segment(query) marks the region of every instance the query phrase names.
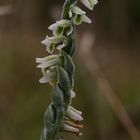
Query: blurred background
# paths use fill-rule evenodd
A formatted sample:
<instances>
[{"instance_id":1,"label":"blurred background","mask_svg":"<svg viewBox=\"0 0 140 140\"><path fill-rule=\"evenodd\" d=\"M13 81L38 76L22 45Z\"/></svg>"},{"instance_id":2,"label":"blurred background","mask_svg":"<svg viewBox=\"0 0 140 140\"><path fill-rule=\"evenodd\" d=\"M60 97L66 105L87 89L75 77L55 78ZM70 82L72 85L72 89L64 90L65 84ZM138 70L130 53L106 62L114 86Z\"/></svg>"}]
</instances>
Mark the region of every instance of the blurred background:
<instances>
[{"instance_id":1,"label":"blurred background","mask_svg":"<svg viewBox=\"0 0 140 140\"><path fill-rule=\"evenodd\" d=\"M80 110L82 110L84 118L84 128L82 137L76 137L72 135L66 134L65 139L70 140L140 140L139 134L140 130L140 25L140 0L100 0L94 11L90 11L80 5L83 9L87 11L88 16L92 17L93 23L89 25L83 23L82 25L77 27L77 32L75 36L78 48L74 57L74 61L76 65L75 82L75 91L77 95L73 101L73 105ZM41 130L43 126L43 115L46 108L50 102L50 93L51 89L48 85L39 83L38 80L42 76L40 70L36 68L35 58L46 56L45 48L39 43L45 38L46 34L51 36L51 32L48 30L48 26L60 18L63 0L0 0L0 76L0 140L39 140Z\"/></svg>"}]
</instances>

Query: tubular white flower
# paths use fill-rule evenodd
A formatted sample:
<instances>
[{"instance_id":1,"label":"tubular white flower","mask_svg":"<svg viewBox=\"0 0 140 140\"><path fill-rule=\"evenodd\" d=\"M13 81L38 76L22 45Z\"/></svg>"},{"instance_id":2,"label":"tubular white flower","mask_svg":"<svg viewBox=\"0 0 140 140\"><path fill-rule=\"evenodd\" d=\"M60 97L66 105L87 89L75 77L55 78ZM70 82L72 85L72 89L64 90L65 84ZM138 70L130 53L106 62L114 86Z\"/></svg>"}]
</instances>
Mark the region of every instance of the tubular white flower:
<instances>
[{"instance_id":1,"label":"tubular white flower","mask_svg":"<svg viewBox=\"0 0 140 140\"><path fill-rule=\"evenodd\" d=\"M84 125L81 125L76 122L74 122L70 120L65 120L62 122L68 125L79 129L84 127L82 126Z\"/></svg>"},{"instance_id":2,"label":"tubular white flower","mask_svg":"<svg viewBox=\"0 0 140 140\"><path fill-rule=\"evenodd\" d=\"M72 107L69 106L67 112L66 111L66 116L70 118L75 121L82 121L83 119L82 115L81 117L81 112L77 110Z\"/></svg>"},{"instance_id":3,"label":"tubular white flower","mask_svg":"<svg viewBox=\"0 0 140 140\"><path fill-rule=\"evenodd\" d=\"M68 125L64 123L62 127L63 130L71 133L75 133L77 135L81 134L80 133L79 129Z\"/></svg>"},{"instance_id":4,"label":"tubular white flower","mask_svg":"<svg viewBox=\"0 0 140 140\"><path fill-rule=\"evenodd\" d=\"M44 63L50 60L54 59L58 59L59 57L59 55L52 55L42 58L36 58L36 63Z\"/></svg>"},{"instance_id":5,"label":"tubular white flower","mask_svg":"<svg viewBox=\"0 0 140 140\"><path fill-rule=\"evenodd\" d=\"M61 19L63 20L58 21L55 23L49 26L49 30L52 30L53 31L53 35L59 35L57 36L62 35L63 35L64 32L66 32L66 35L70 35L72 33L73 29L72 22L70 20L66 19Z\"/></svg>"},{"instance_id":6,"label":"tubular white flower","mask_svg":"<svg viewBox=\"0 0 140 140\"><path fill-rule=\"evenodd\" d=\"M54 53L53 52L56 46L57 48L58 44L61 44L62 42L62 45L64 40L65 42L66 38L65 36L58 36L48 37L47 35L46 39L41 42L42 44L46 46L46 50L50 53Z\"/></svg>"},{"instance_id":7,"label":"tubular white flower","mask_svg":"<svg viewBox=\"0 0 140 140\"><path fill-rule=\"evenodd\" d=\"M86 6L88 9L93 10L94 6L98 3L98 0L80 0L82 4Z\"/></svg>"},{"instance_id":8,"label":"tubular white flower","mask_svg":"<svg viewBox=\"0 0 140 140\"><path fill-rule=\"evenodd\" d=\"M82 112L78 110L71 106L68 107L75 112L76 112L81 115L82 115Z\"/></svg>"},{"instance_id":9,"label":"tubular white flower","mask_svg":"<svg viewBox=\"0 0 140 140\"><path fill-rule=\"evenodd\" d=\"M59 60L57 59L53 59L48 61L38 64L40 65L37 65L37 68L46 68L57 65L57 64Z\"/></svg>"},{"instance_id":10,"label":"tubular white flower","mask_svg":"<svg viewBox=\"0 0 140 140\"><path fill-rule=\"evenodd\" d=\"M86 16L86 12L82 10L77 6L73 6L73 8L72 6L69 12L69 17L72 18L73 23L77 25L79 25L83 22L87 23L91 23L92 21Z\"/></svg>"},{"instance_id":11,"label":"tubular white flower","mask_svg":"<svg viewBox=\"0 0 140 140\"><path fill-rule=\"evenodd\" d=\"M40 64L36 66L38 67L36 68L41 68L41 69L43 76L39 81L41 83L50 83L52 85L53 82L56 78L56 71L54 69L57 64L58 64L59 60L59 55L52 55L42 58L36 58L36 62ZM46 69L50 68L49 69L49 70Z\"/></svg>"}]
</instances>

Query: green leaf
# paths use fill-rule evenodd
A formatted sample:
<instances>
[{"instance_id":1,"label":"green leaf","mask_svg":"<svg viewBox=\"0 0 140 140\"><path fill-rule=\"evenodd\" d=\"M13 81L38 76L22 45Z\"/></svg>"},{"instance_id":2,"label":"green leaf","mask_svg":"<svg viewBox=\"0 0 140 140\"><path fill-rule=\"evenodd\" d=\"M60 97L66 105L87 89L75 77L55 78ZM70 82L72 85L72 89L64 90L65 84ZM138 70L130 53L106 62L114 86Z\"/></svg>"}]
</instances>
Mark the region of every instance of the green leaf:
<instances>
[{"instance_id":1,"label":"green leaf","mask_svg":"<svg viewBox=\"0 0 140 140\"><path fill-rule=\"evenodd\" d=\"M71 58L68 54L63 51L62 54L64 57L64 68L67 72L70 80L71 86L72 89L74 85L74 79L73 78L75 67Z\"/></svg>"},{"instance_id":2,"label":"green leaf","mask_svg":"<svg viewBox=\"0 0 140 140\"><path fill-rule=\"evenodd\" d=\"M53 105L55 106L56 110L58 110L63 109L64 105L63 101L64 103L64 100L63 93L60 89L58 85L57 83L56 86L55 84L52 90L52 97Z\"/></svg>"},{"instance_id":3,"label":"green leaf","mask_svg":"<svg viewBox=\"0 0 140 140\"><path fill-rule=\"evenodd\" d=\"M70 86L70 82L67 72L64 70L65 69L59 66L57 67L58 79L58 83L59 85L61 90L62 90L64 97L65 110L67 110L68 105L69 106L71 98L71 91L70 93L71 89Z\"/></svg>"},{"instance_id":4,"label":"green leaf","mask_svg":"<svg viewBox=\"0 0 140 140\"><path fill-rule=\"evenodd\" d=\"M55 124L55 113L52 109L52 104L50 104L47 109L44 115L45 121L45 127L42 132L41 135L41 140L54 140L56 136L56 132L57 133L55 126L54 128Z\"/></svg>"}]
</instances>

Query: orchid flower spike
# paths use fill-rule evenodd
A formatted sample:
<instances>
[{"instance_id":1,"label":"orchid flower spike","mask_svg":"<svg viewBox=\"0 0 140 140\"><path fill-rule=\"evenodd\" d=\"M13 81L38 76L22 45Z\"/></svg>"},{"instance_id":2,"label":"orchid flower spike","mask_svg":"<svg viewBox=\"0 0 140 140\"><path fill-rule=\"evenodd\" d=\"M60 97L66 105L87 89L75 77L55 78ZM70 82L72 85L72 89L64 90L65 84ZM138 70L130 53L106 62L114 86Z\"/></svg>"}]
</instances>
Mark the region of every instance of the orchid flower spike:
<instances>
[{"instance_id":1,"label":"orchid flower spike","mask_svg":"<svg viewBox=\"0 0 140 140\"><path fill-rule=\"evenodd\" d=\"M40 68L43 76L39 81L41 83L47 83L52 86L51 97L51 102L47 108L44 115L44 126L41 135L40 140L64 140L61 134L62 131L71 133L80 136L82 135L81 130L84 126L79 123L84 120L82 116L82 112L78 110L71 106L73 97L74 99L76 95L74 91L74 75L75 67L72 60L72 57L76 49L76 45L75 41L74 32L75 25L79 25L84 22L87 23L93 22L86 16L86 12L81 9L77 6L77 0L66 0L63 7L62 18L47 28L52 31L53 36L51 37L46 36L46 37L41 43L46 47L46 51L51 55L41 58L36 58L37 68ZM96 0L78 0L88 8L92 10L98 1Z\"/></svg>"}]
</instances>

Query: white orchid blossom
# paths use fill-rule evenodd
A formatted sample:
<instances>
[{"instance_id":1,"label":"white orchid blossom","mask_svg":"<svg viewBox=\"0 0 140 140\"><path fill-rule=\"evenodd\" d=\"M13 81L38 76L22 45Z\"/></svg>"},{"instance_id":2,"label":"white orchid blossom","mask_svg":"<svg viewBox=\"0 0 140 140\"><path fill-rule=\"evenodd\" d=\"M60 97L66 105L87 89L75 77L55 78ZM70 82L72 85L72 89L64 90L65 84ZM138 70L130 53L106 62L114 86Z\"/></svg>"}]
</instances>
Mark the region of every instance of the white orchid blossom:
<instances>
[{"instance_id":1,"label":"white orchid blossom","mask_svg":"<svg viewBox=\"0 0 140 140\"><path fill-rule=\"evenodd\" d=\"M63 43L66 39L66 37L64 36L58 36L48 37L47 35L46 39L41 42L42 44L46 46L46 50L50 53L53 53L54 49L58 47L57 46L64 44Z\"/></svg>"},{"instance_id":2,"label":"white orchid blossom","mask_svg":"<svg viewBox=\"0 0 140 140\"><path fill-rule=\"evenodd\" d=\"M55 65L57 65L58 61L59 61L58 56L59 55L51 55L53 56L49 56L44 58L36 58L36 62L40 64L37 65L37 68L43 68L41 69L51 67Z\"/></svg>"},{"instance_id":3,"label":"white orchid blossom","mask_svg":"<svg viewBox=\"0 0 140 140\"><path fill-rule=\"evenodd\" d=\"M98 0L80 0L82 4L86 6L88 9L93 10L94 6L98 3Z\"/></svg>"},{"instance_id":4,"label":"white orchid blossom","mask_svg":"<svg viewBox=\"0 0 140 140\"><path fill-rule=\"evenodd\" d=\"M68 125L64 123L62 127L63 131L64 131L76 134L76 135L81 136L82 134L79 129L72 126Z\"/></svg>"},{"instance_id":5,"label":"white orchid blossom","mask_svg":"<svg viewBox=\"0 0 140 140\"><path fill-rule=\"evenodd\" d=\"M87 23L91 23L92 22L91 19L90 19L86 16L86 12L82 10L77 6L72 6L70 11L69 12L69 17L72 18L73 23L77 25L79 25L83 22Z\"/></svg>"},{"instance_id":6,"label":"white orchid blossom","mask_svg":"<svg viewBox=\"0 0 140 140\"><path fill-rule=\"evenodd\" d=\"M72 22L70 20L66 19L61 19L63 20L57 21L57 22L53 24L48 27L49 29L49 30L53 31L53 35L57 35L55 36L59 35L57 36L62 35L65 33L67 33L65 34L69 36L73 31L73 29Z\"/></svg>"},{"instance_id":7,"label":"white orchid blossom","mask_svg":"<svg viewBox=\"0 0 140 140\"><path fill-rule=\"evenodd\" d=\"M82 113L81 112L70 106L69 105L67 112L66 111L66 116L75 121L82 121L83 119L82 115L81 117Z\"/></svg>"},{"instance_id":8,"label":"white orchid blossom","mask_svg":"<svg viewBox=\"0 0 140 140\"><path fill-rule=\"evenodd\" d=\"M56 80L56 70L55 72L54 67L58 64L59 60L59 56L57 55L52 55L42 58L36 58L36 62L40 64L37 65L37 68L41 68L43 75L43 77L38 81L41 83L50 83L52 86L52 84L54 80L55 78ZM48 69L49 67L49 71Z\"/></svg>"}]
</instances>

